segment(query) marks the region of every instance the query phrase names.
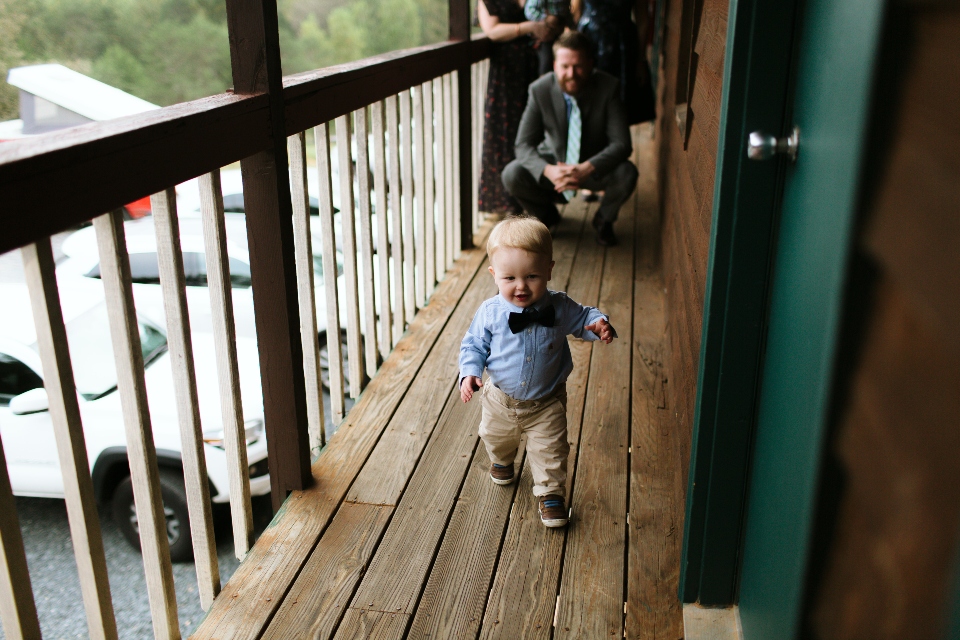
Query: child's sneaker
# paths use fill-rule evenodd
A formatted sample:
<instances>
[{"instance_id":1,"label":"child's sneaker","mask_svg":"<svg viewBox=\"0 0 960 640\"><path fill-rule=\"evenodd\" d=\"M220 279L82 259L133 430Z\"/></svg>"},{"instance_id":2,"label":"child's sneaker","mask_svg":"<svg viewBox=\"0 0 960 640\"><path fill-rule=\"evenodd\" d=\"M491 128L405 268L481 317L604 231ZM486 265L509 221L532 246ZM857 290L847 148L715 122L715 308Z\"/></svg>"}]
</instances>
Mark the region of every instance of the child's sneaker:
<instances>
[{"instance_id":1,"label":"child's sneaker","mask_svg":"<svg viewBox=\"0 0 960 640\"><path fill-rule=\"evenodd\" d=\"M561 527L567 524L568 520L568 512L566 508L564 498L554 494L541 496L539 500L539 512L542 523L546 526L552 528Z\"/></svg>"},{"instance_id":2,"label":"child's sneaker","mask_svg":"<svg viewBox=\"0 0 960 640\"><path fill-rule=\"evenodd\" d=\"M507 465L500 465L493 463L490 470L490 475L493 482L499 485L507 485L513 482L514 478L514 468L513 464Z\"/></svg>"}]
</instances>

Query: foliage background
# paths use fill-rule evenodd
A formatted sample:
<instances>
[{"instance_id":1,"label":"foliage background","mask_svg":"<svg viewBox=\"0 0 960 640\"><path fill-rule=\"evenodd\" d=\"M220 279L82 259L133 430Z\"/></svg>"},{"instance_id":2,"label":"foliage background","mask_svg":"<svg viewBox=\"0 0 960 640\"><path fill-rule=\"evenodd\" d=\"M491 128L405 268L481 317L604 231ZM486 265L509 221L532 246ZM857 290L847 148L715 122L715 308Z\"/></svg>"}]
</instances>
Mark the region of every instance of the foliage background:
<instances>
[{"instance_id":1,"label":"foliage background","mask_svg":"<svg viewBox=\"0 0 960 640\"><path fill-rule=\"evenodd\" d=\"M0 0L0 103L0 120L18 118L18 91L5 82L8 69L21 65L57 62L162 106L219 93L232 85L224 0ZM289 74L342 63L393 50L439 41L447 37L447 0L278 0L283 73Z\"/></svg>"}]
</instances>

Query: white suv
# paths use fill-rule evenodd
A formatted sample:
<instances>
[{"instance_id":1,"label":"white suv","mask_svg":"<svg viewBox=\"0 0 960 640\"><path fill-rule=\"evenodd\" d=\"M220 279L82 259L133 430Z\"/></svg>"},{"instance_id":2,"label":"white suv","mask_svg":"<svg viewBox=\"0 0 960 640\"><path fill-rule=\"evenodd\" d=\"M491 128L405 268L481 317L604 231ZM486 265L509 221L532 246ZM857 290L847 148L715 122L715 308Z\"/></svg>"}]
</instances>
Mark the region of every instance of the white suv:
<instances>
[{"instance_id":1,"label":"white suv","mask_svg":"<svg viewBox=\"0 0 960 640\"><path fill-rule=\"evenodd\" d=\"M202 224L202 220L194 215L186 214L179 219L180 240L183 258L187 298L191 324L193 330L212 331L211 309L207 281ZM162 308L162 295L159 279L155 225L152 216L124 223L136 307ZM235 323L237 336L256 340L256 332L245 219L244 214L226 213L225 221ZM70 235L60 248L68 258L57 267L58 279L66 283L73 282L99 283L99 256L93 227L87 227ZM316 252L313 256L316 316L320 350L321 378L325 387L329 388L325 276L319 251L320 246L319 225L314 224L312 238ZM342 292L345 286L342 254L337 251L338 285ZM340 330L345 372L349 370L345 331ZM341 328L346 325L346 306L341 304Z\"/></svg>"},{"instance_id":2,"label":"white suv","mask_svg":"<svg viewBox=\"0 0 960 640\"><path fill-rule=\"evenodd\" d=\"M97 500L111 502L115 520L132 545L140 547L127 458L127 446L102 286L61 286L61 301L76 384L88 456ZM0 296L8 311L0 316L0 431L13 491L18 496L64 498L64 489L29 301L25 285L0 284ZM181 442L170 360L161 316L153 309L137 307L148 403L159 465L171 559L186 562L193 554L181 460ZM222 447L223 433L213 335L200 329L192 334L205 457L211 497L217 503L229 502L226 455ZM251 494L258 495L270 493L258 359L255 341L239 337L236 341L246 435Z\"/></svg>"}]
</instances>

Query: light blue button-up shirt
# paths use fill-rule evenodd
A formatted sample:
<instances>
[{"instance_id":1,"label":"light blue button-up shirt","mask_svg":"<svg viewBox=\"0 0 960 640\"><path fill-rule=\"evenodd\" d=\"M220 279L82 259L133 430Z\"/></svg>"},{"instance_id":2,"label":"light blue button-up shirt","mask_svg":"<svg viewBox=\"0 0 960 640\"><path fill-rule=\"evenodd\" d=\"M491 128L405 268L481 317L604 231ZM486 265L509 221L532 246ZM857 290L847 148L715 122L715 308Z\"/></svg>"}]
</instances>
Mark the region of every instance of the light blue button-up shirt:
<instances>
[{"instance_id":1,"label":"light blue button-up shirt","mask_svg":"<svg viewBox=\"0 0 960 640\"><path fill-rule=\"evenodd\" d=\"M601 318L609 322L609 317L595 308L581 305L567 297L566 293L549 291L533 307L540 310L552 304L556 313L555 327L546 327L535 323L515 334L509 329L508 320L510 312L522 312L523 308L508 302L499 295L482 302L461 344L459 360L460 382L466 376L481 376L485 367L492 383L509 396L518 400L534 400L547 396L566 380L574 367L566 335L593 341L600 339L596 333L583 329Z\"/></svg>"}]
</instances>

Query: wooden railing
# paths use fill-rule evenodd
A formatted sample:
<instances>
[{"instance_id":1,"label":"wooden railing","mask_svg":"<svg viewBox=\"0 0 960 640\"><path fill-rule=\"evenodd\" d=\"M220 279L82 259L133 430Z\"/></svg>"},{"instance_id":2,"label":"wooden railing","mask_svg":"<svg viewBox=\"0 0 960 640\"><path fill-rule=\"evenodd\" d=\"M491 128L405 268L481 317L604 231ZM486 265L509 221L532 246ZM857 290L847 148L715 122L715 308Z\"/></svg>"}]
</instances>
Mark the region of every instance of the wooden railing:
<instances>
[{"instance_id":1,"label":"wooden railing","mask_svg":"<svg viewBox=\"0 0 960 640\"><path fill-rule=\"evenodd\" d=\"M46 389L64 478L66 502L91 638L117 637L90 469L58 293L50 235L93 219L127 436L127 445L155 637L180 637L156 452L152 433L121 206L151 193L169 350L173 360L185 479L201 604L207 610L220 589L185 289L175 185L198 176L236 553L242 558L251 543L252 524L243 412L240 399L231 284L220 179L221 166L241 161L273 504L310 481L309 456L325 443L314 282L308 193L307 130L314 132L324 273L337 274L336 247L343 248L345 284L341 290L329 276L325 286L331 410L335 423L344 417L346 394L356 398L471 237L480 220L476 199L488 41L466 38L465 2L451 0L451 34L459 39L279 79L271 59L279 55L260 16L242 13L229 2L236 94L224 94L139 115L0 146L0 253L22 247ZM0 611L7 637L39 637L40 633L11 489L0 447ZM252 28L261 47L245 54L240 36ZM334 214L332 166L340 176L339 225ZM265 52L266 68L243 69L258 51ZM340 329L345 330L348 368L344 371Z\"/></svg>"}]
</instances>

